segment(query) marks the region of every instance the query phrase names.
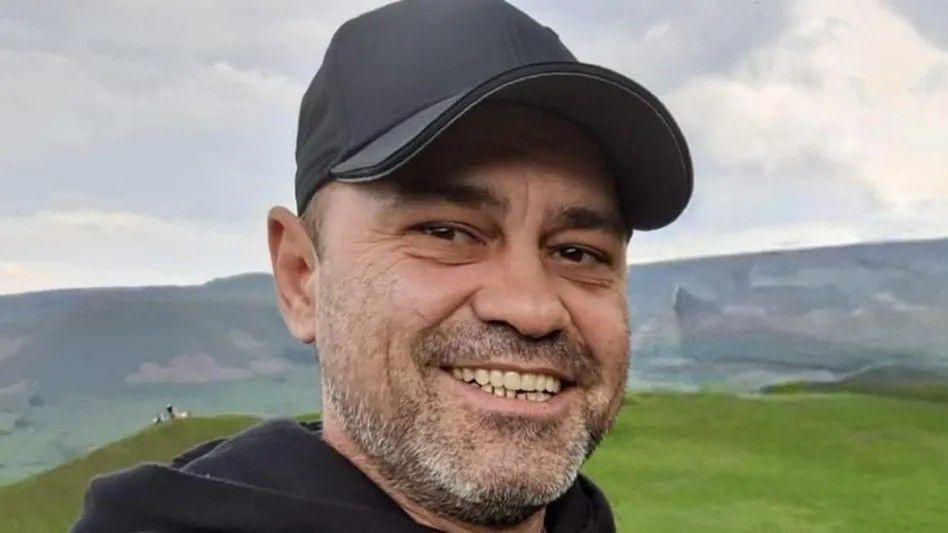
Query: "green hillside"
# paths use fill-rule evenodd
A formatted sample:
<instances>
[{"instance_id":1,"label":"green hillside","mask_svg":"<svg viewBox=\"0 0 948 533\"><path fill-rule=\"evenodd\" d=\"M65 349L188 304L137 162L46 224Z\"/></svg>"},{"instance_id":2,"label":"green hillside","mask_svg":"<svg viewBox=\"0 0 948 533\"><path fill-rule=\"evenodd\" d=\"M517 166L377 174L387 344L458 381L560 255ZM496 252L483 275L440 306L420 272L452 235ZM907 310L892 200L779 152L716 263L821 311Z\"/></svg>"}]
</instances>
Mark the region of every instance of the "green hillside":
<instances>
[{"instance_id":1,"label":"green hillside","mask_svg":"<svg viewBox=\"0 0 948 533\"><path fill-rule=\"evenodd\" d=\"M777 395L749 398L710 394L633 395L614 429L585 469L602 486L614 506L620 531L785 532L942 531L948 515L948 408L938 403L843 394L825 395ZM0 532L61 532L74 520L84 488L91 475L128 466L143 460L168 461L181 450L214 437L231 434L256 421L249 417L234 416L188 420L154 427L43 474L0 489Z\"/></svg>"},{"instance_id":2,"label":"green hillside","mask_svg":"<svg viewBox=\"0 0 948 533\"><path fill-rule=\"evenodd\" d=\"M841 393L825 395L766 395L754 399L712 394L639 396L625 412L604 445L591 459L585 470L604 487L615 507L620 531L639 532L869 532L944 532L948 517L948 412L944 404L904 399L892 399Z\"/></svg>"}]
</instances>

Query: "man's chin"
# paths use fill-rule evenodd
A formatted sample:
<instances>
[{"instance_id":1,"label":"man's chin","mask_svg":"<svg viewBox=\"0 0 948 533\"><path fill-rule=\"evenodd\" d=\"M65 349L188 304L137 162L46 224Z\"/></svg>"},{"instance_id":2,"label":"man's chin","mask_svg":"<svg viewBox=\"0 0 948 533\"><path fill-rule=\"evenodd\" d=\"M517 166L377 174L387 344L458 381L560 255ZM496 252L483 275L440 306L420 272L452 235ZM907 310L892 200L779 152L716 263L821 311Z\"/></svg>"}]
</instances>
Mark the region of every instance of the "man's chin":
<instances>
[{"instance_id":1,"label":"man's chin","mask_svg":"<svg viewBox=\"0 0 948 533\"><path fill-rule=\"evenodd\" d=\"M538 509L559 497L572 485L588 452L590 436L582 405L572 404L561 417L525 417L503 412L486 411L428 389L428 396L421 393L405 397L393 397L389 407L400 406L389 417L369 410L365 404L349 403L338 409L351 438L371 457L395 489L426 508L442 515L481 525L508 526L522 522Z\"/></svg>"},{"instance_id":2,"label":"man's chin","mask_svg":"<svg viewBox=\"0 0 948 533\"><path fill-rule=\"evenodd\" d=\"M563 455L554 453L542 448L527 447L517 450L491 450L479 464L465 472L469 482L477 486L482 495L507 495L511 493L519 493L525 504L544 505L556 499L572 485L582 462L572 463L564 460Z\"/></svg>"},{"instance_id":3,"label":"man's chin","mask_svg":"<svg viewBox=\"0 0 948 533\"><path fill-rule=\"evenodd\" d=\"M456 486L463 488L458 495L474 499L482 498L489 494L507 494L517 492L525 499L537 505L544 505L562 494L573 482L588 452L589 440L588 433L576 419L558 420L535 420L514 415L486 413L467 413L462 432L460 427L443 428L443 436L454 435L443 440L444 448L462 452L462 465L441 464L449 469L441 473L450 477L453 470ZM534 499L524 498L524 495L535 495Z\"/></svg>"},{"instance_id":4,"label":"man's chin","mask_svg":"<svg viewBox=\"0 0 948 533\"><path fill-rule=\"evenodd\" d=\"M466 467L439 473L444 476L445 487L457 503L453 512L454 516L465 521L486 526L507 527L523 522L539 509L549 504L566 492L573 483L578 473L580 463L572 464L565 460L562 451L558 453L543 446L525 446L513 447L500 442L481 445L471 455Z\"/></svg>"}]
</instances>

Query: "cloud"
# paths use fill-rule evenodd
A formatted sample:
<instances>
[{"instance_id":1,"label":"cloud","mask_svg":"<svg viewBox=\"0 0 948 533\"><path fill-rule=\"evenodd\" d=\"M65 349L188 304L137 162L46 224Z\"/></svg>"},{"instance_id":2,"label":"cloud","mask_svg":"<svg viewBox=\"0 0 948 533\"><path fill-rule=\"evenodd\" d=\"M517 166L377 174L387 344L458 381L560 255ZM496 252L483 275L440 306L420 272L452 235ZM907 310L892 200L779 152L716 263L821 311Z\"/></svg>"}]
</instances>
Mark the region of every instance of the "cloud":
<instances>
[{"instance_id":1,"label":"cloud","mask_svg":"<svg viewBox=\"0 0 948 533\"><path fill-rule=\"evenodd\" d=\"M201 219L182 219L168 220L130 212L107 212L85 209L59 211L43 211L27 216L0 217L0 292L21 292L50 287L102 286L179 283L198 283L237 271L259 270L267 261L263 224L249 235L254 239L248 242L247 232L218 227Z\"/></svg>"},{"instance_id":2,"label":"cloud","mask_svg":"<svg viewBox=\"0 0 948 533\"><path fill-rule=\"evenodd\" d=\"M192 64L212 64L222 60L241 69L274 71L295 79L308 79L335 29L349 17L386 3L378 0L352 0L345 2L320 0L301 3L261 3L254 0L220 0L104 3L96 0L80 0L60 3L21 2L4 7L4 18L0 19L0 38L12 48L21 49L74 51L78 53L120 58L131 63L155 65L172 74Z\"/></svg>"},{"instance_id":3,"label":"cloud","mask_svg":"<svg viewBox=\"0 0 948 533\"><path fill-rule=\"evenodd\" d=\"M346 19L383 2L314 2L292 5L261 4L253 1L214 2L111 3L81 1L64 3L13 3L5 6L0 22L0 91L7 97L0 101L0 182L5 194L0 195L0 214L28 214L42 209L82 207L104 210L126 209L155 216L197 216L247 225L249 215L270 204L292 200L293 150L298 101L319 63L333 31Z\"/></svg>"},{"instance_id":4,"label":"cloud","mask_svg":"<svg viewBox=\"0 0 948 533\"><path fill-rule=\"evenodd\" d=\"M660 0L628 2L609 0L595 0L580 2L553 2L537 0L513 2L537 20L554 28L564 42L581 61L600 64L624 73L658 94L669 92L694 75L726 72L745 59L750 52L773 41L787 22L787 3L749 0L726 0L694 2L671 2Z\"/></svg>"},{"instance_id":5,"label":"cloud","mask_svg":"<svg viewBox=\"0 0 948 533\"><path fill-rule=\"evenodd\" d=\"M948 53L921 37L909 22L875 2L796 2L789 25L773 43L755 51L728 73L696 76L668 96L694 150L697 171L694 205L681 222L690 237L701 241L700 249L715 241L724 253L744 249L751 235L759 248L779 246L781 242L804 244L948 235L948 217L939 219L948 205L948 108L948 95L933 80L948 62ZM684 256L695 248L678 236L678 244L656 244L654 250L677 248Z\"/></svg>"},{"instance_id":6,"label":"cloud","mask_svg":"<svg viewBox=\"0 0 948 533\"><path fill-rule=\"evenodd\" d=\"M302 88L280 74L257 70L241 70L222 60L209 64L193 64L170 78L159 68L108 56L90 55L74 55L32 50L0 50L0 68L5 74L2 88L9 97L0 101L0 112L4 117L4 126L0 131L0 144L4 147L1 156L6 164L21 163L69 149L88 150L99 142L108 141L139 132L231 128L266 120L274 113L289 112L297 106Z\"/></svg>"},{"instance_id":7,"label":"cloud","mask_svg":"<svg viewBox=\"0 0 948 533\"><path fill-rule=\"evenodd\" d=\"M233 272L268 269L263 219L270 204L292 204L293 150L299 98L320 63L330 36L345 19L385 3L377 1L282 3L207 0L198 2L70 3L13 2L0 18L0 89L6 96L0 103L0 293L64 286L193 283ZM513 0L518 7L555 30L580 59L619 70L653 90L668 105L686 132L695 161L697 190L690 209L671 228L635 235L630 250L632 261L797 246L948 234L948 129L948 65L944 11L939 2L900 0L835 2L743 0L697 2Z\"/></svg>"},{"instance_id":8,"label":"cloud","mask_svg":"<svg viewBox=\"0 0 948 533\"><path fill-rule=\"evenodd\" d=\"M816 222L797 222L799 223L751 227L740 230L722 232L710 227L693 229L683 235L679 234L671 238L664 236L656 239L657 234L635 234L630 242L628 257L630 263L637 264L676 259L683 257L698 257L755 252L764 249L772 250L802 248L814 245L828 245L852 243L862 240L858 229L837 224Z\"/></svg>"},{"instance_id":9,"label":"cloud","mask_svg":"<svg viewBox=\"0 0 948 533\"><path fill-rule=\"evenodd\" d=\"M885 0L885 6L908 19L923 36L942 48L948 50L948 15L946 15L946 6L942 0Z\"/></svg>"}]
</instances>

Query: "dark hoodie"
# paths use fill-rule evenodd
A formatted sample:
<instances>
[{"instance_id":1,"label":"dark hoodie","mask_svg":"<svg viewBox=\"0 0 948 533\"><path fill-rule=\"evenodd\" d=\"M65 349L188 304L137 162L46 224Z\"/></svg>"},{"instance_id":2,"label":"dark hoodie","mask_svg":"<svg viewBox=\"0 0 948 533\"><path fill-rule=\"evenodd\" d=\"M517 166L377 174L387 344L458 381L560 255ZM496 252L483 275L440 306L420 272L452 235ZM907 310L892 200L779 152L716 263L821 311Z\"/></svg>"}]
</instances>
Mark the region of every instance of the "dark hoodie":
<instances>
[{"instance_id":1,"label":"dark hoodie","mask_svg":"<svg viewBox=\"0 0 948 533\"><path fill-rule=\"evenodd\" d=\"M411 532L435 531L417 523L356 467L322 440L319 424L301 424L291 420L277 420L262 423L231 438L205 443L176 458L170 465L146 464L93 479L86 494L83 515L72 529L73 533L151 532L174 533L223 533L353 532L372 531ZM566 493L547 507L544 524L547 532L614 532L613 517L604 496L588 479L580 476Z\"/></svg>"}]
</instances>

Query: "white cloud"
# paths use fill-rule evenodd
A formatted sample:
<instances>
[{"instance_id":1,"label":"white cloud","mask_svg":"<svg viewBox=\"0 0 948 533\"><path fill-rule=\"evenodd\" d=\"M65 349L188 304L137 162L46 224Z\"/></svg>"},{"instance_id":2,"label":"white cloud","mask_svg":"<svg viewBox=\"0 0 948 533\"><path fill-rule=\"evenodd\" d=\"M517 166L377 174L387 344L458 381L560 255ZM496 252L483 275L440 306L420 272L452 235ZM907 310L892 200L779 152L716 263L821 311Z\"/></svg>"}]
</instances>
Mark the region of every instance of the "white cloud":
<instances>
[{"instance_id":1,"label":"white cloud","mask_svg":"<svg viewBox=\"0 0 948 533\"><path fill-rule=\"evenodd\" d=\"M669 96L699 156L724 173L737 172L749 162L755 162L761 172L748 187L763 188L779 184L779 180L807 180L804 167L795 169L796 176L779 176L780 163L815 152L836 167L820 169L818 179L827 183L856 181L869 187L890 214L911 216L926 203L948 201L948 90L931 86L931 77L948 64L948 53L922 38L908 22L875 2L857 1L822 2L808 1L797 3L790 26L776 43L755 52L731 74L697 77ZM716 176L704 176L699 165L698 177L705 190L714 186ZM803 211L811 198L789 198ZM948 234L948 218L938 228ZM859 219L849 222L858 228Z\"/></svg>"},{"instance_id":2,"label":"white cloud","mask_svg":"<svg viewBox=\"0 0 948 533\"><path fill-rule=\"evenodd\" d=\"M0 134L0 280L0 293L69 286L192 283L235 272L267 269L263 216L268 204L292 202L293 139L300 96L318 66L330 36L343 21L383 1L286 3L203 2L19 4L8 7L0 21ZM656 91L682 124L695 157L696 192L690 209L670 228L634 236L629 254L632 261L873 240L948 235L948 61L943 24L901 0L889 0L900 12L871 0L765 2L743 1L684 3L593 0L585 3L515 0L516 4L541 22L552 26L580 59L619 70Z\"/></svg>"},{"instance_id":3,"label":"white cloud","mask_svg":"<svg viewBox=\"0 0 948 533\"><path fill-rule=\"evenodd\" d=\"M220 272L208 276L201 273L189 275L178 270L156 268L152 269L127 268L116 264L78 264L67 259L52 261L0 261L0 294L12 294L50 289L96 287L197 284L216 276L232 273L226 267L222 267Z\"/></svg>"},{"instance_id":4,"label":"white cloud","mask_svg":"<svg viewBox=\"0 0 948 533\"><path fill-rule=\"evenodd\" d=\"M517 0L516 4L542 23L550 25L581 61L595 63L617 70L642 83L657 94L663 95L694 75L728 71L750 51L771 42L785 24L788 2L760 2L756 0L735 0L694 2L591 0L580 2L537 0Z\"/></svg>"},{"instance_id":5,"label":"white cloud","mask_svg":"<svg viewBox=\"0 0 948 533\"><path fill-rule=\"evenodd\" d=\"M237 272L267 270L268 261L262 212L258 230L234 231L213 226L202 220L169 220L128 212L105 212L87 209L66 211L43 211L29 216L0 218L0 293L22 292L54 287L63 287L201 283L209 279Z\"/></svg>"},{"instance_id":6,"label":"white cloud","mask_svg":"<svg viewBox=\"0 0 948 533\"><path fill-rule=\"evenodd\" d=\"M4 119L0 134L0 158L10 163L49 157L67 149L87 150L101 142L120 138L137 132L210 130L242 127L268 120L275 113L294 114L303 87L281 74L257 70L239 69L222 60L209 64L191 64L172 75L158 67L103 55L54 53L45 51L0 49L0 71L4 72L0 89L7 97L0 101L0 114Z\"/></svg>"},{"instance_id":7,"label":"white cloud","mask_svg":"<svg viewBox=\"0 0 948 533\"><path fill-rule=\"evenodd\" d=\"M677 259L683 257L692 257L722 255L755 252L764 249L792 249L818 245L834 245L860 242L861 236L858 229L834 224L816 222L789 225L767 226L750 228L732 232L718 232L711 229L689 231L685 237L677 239L655 238L657 234L635 234L630 242L628 257L629 262L634 264Z\"/></svg>"}]
</instances>

